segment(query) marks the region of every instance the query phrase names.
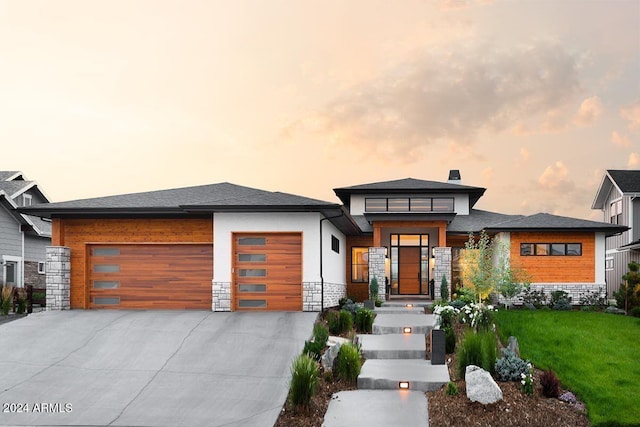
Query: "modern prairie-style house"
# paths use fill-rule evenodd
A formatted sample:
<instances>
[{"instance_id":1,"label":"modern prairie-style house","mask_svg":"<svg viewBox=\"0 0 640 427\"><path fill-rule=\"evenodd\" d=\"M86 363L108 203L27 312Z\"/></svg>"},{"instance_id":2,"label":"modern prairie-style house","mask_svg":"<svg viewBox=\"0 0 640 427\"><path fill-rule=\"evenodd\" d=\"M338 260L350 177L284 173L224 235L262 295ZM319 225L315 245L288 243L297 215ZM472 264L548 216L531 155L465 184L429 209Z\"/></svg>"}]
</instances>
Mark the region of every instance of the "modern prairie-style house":
<instances>
[{"instance_id":1,"label":"modern prairie-style house","mask_svg":"<svg viewBox=\"0 0 640 427\"><path fill-rule=\"evenodd\" d=\"M443 276L455 286L459 281L459 255L469 234L484 229L511 244L510 256L530 272L536 285L548 292L559 287L573 294L605 287L605 238L626 231L624 226L543 214L528 216L498 214L474 208L486 189L461 184L459 171L452 171L446 183L409 178L334 189L341 205L290 194L260 190L227 183L48 204L24 208L24 212L53 220L52 245L48 250L47 306L63 309L113 308L144 309L152 308L234 310L293 310L316 311L338 304L340 298L349 295L361 300L369 297L369 282L376 277L382 298L418 297L438 299L440 286L429 286L432 279L439 284Z\"/></svg>"},{"instance_id":2,"label":"modern prairie-style house","mask_svg":"<svg viewBox=\"0 0 640 427\"><path fill-rule=\"evenodd\" d=\"M20 171L0 171L0 284L8 284L17 287L28 285L44 288L45 284L45 269L46 247L51 244L51 222L38 217L20 213L18 209L37 204L47 203L49 201L35 182L26 180Z\"/></svg>"},{"instance_id":3,"label":"modern prairie-style house","mask_svg":"<svg viewBox=\"0 0 640 427\"><path fill-rule=\"evenodd\" d=\"M608 237L606 243L605 272L609 295L618 290L622 280L622 276L627 272L628 264L633 261L640 262L640 170L607 170L604 175L591 208L603 211L603 221L629 227L625 232Z\"/></svg>"}]
</instances>

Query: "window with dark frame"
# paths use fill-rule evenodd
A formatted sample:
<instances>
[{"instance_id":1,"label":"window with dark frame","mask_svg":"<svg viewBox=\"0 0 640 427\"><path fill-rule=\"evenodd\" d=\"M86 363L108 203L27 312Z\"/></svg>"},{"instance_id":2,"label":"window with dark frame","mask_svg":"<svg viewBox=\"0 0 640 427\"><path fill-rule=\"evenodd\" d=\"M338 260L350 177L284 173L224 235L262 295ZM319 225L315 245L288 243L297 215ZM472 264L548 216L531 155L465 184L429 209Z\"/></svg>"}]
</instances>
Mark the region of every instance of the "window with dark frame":
<instances>
[{"instance_id":1,"label":"window with dark frame","mask_svg":"<svg viewBox=\"0 0 640 427\"><path fill-rule=\"evenodd\" d=\"M618 200L613 202L610 204L610 223L620 225L622 221L622 212L623 208L622 204L622 200Z\"/></svg>"},{"instance_id":2,"label":"window with dark frame","mask_svg":"<svg viewBox=\"0 0 640 427\"><path fill-rule=\"evenodd\" d=\"M582 256L582 243L520 243L520 256Z\"/></svg>"},{"instance_id":3,"label":"window with dark frame","mask_svg":"<svg viewBox=\"0 0 640 427\"><path fill-rule=\"evenodd\" d=\"M371 213L380 212L454 212L454 197L418 197L414 198L402 197L388 198L365 198L365 212Z\"/></svg>"},{"instance_id":4,"label":"window with dark frame","mask_svg":"<svg viewBox=\"0 0 640 427\"><path fill-rule=\"evenodd\" d=\"M340 242L338 238L336 236L332 235L331 238L331 248L334 252L339 254L340 252Z\"/></svg>"},{"instance_id":5,"label":"window with dark frame","mask_svg":"<svg viewBox=\"0 0 640 427\"><path fill-rule=\"evenodd\" d=\"M351 260L352 273L351 274L351 281L357 283L368 283L369 278L368 271L368 255L369 247L352 247Z\"/></svg>"}]
</instances>

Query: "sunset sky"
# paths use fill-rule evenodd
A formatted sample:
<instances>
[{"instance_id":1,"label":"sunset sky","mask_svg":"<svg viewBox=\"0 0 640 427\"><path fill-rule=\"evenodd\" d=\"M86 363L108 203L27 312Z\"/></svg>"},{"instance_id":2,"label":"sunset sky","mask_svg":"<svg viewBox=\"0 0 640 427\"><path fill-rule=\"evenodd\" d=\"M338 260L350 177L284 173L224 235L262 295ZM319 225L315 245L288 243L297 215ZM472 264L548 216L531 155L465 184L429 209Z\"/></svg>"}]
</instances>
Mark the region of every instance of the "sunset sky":
<instances>
[{"instance_id":1,"label":"sunset sky","mask_svg":"<svg viewBox=\"0 0 640 427\"><path fill-rule=\"evenodd\" d=\"M295 0L217 1L103 0L54 1L0 0L0 170L21 170L54 201L214 183L222 181L338 202L332 188L407 177L443 181L451 169L461 169L463 183L489 189L476 207L497 212L526 214L540 212L602 220L601 214L590 209L604 169L640 169L640 0L487 0L317 1Z\"/></svg>"}]
</instances>

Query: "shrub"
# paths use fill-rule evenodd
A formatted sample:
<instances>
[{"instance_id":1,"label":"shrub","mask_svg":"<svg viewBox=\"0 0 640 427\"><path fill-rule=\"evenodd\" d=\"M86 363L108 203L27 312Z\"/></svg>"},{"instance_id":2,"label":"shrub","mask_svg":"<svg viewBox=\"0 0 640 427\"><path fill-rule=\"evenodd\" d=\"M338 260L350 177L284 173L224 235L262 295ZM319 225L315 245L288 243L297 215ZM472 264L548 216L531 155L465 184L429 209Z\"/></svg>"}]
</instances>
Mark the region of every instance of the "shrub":
<instances>
[{"instance_id":1,"label":"shrub","mask_svg":"<svg viewBox=\"0 0 640 427\"><path fill-rule=\"evenodd\" d=\"M468 303L460 299L456 299L456 300L451 301L449 305L459 310L467 304Z\"/></svg>"},{"instance_id":2,"label":"shrub","mask_svg":"<svg viewBox=\"0 0 640 427\"><path fill-rule=\"evenodd\" d=\"M535 290L530 287L526 287L522 293L523 304L531 304L536 308L540 308L546 304L547 298L546 294L541 290Z\"/></svg>"},{"instance_id":3,"label":"shrub","mask_svg":"<svg viewBox=\"0 0 640 427\"><path fill-rule=\"evenodd\" d=\"M342 333L350 331L353 327L353 316L351 312L343 309L339 313L339 314L340 333Z\"/></svg>"},{"instance_id":4,"label":"shrub","mask_svg":"<svg viewBox=\"0 0 640 427\"><path fill-rule=\"evenodd\" d=\"M449 381L446 388L446 395L451 396L457 396L459 393L458 387L457 386L453 381Z\"/></svg>"},{"instance_id":5,"label":"shrub","mask_svg":"<svg viewBox=\"0 0 640 427\"><path fill-rule=\"evenodd\" d=\"M522 379L520 375L528 373L527 364L530 362L521 359L511 350L505 347L502 351L503 358L498 359L495 363L495 371L498 380L503 382L510 381L519 381Z\"/></svg>"},{"instance_id":6,"label":"shrub","mask_svg":"<svg viewBox=\"0 0 640 427\"><path fill-rule=\"evenodd\" d=\"M630 315L634 317L640 317L640 307L633 307L629 312Z\"/></svg>"},{"instance_id":7,"label":"shrub","mask_svg":"<svg viewBox=\"0 0 640 427\"><path fill-rule=\"evenodd\" d=\"M447 280L445 276L446 275L443 275L441 280L440 293L442 299L446 301L449 299L449 289Z\"/></svg>"},{"instance_id":8,"label":"shrub","mask_svg":"<svg viewBox=\"0 0 640 427\"><path fill-rule=\"evenodd\" d=\"M616 306L621 309L625 309L625 303L627 308L631 308L639 305L638 297L633 286L629 286L623 283L624 284L620 284L619 290L613 293L613 297L615 298L616 302ZM626 302L625 299L625 294L626 296Z\"/></svg>"},{"instance_id":9,"label":"shrub","mask_svg":"<svg viewBox=\"0 0 640 427\"><path fill-rule=\"evenodd\" d=\"M339 307L342 308L347 302L352 303L353 301L353 299L345 297L339 299Z\"/></svg>"},{"instance_id":10,"label":"shrub","mask_svg":"<svg viewBox=\"0 0 640 427\"><path fill-rule=\"evenodd\" d=\"M324 324L320 323L316 323L314 326L314 342L322 343L323 348L326 344L329 336L329 332L327 328Z\"/></svg>"},{"instance_id":11,"label":"shrub","mask_svg":"<svg viewBox=\"0 0 640 427\"><path fill-rule=\"evenodd\" d=\"M463 306L474 302L474 295L473 290L470 289L465 287L460 287L462 288L457 289L453 296L455 303L455 300L461 301L464 303Z\"/></svg>"},{"instance_id":12,"label":"shrub","mask_svg":"<svg viewBox=\"0 0 640 427\"><path fill-rule=\"evenodd\" d=\"M580 293L580 297L579 301L580 305L584 306L595 307L606 307L607 303L606 294L601 287L599 290L590 292Z\"/></svg>"},{"instance_id":13,"label":"shrub","mask_svg":"<svg viewBox=\"0 0 640 427\"><path fill-rule=\"evenodd\" d=\"M17 288L15 292L16 292L17 303L16 312L18 314L24 314L27 310L28 303L27 294L27 290L24 288Z\"/></svg>"},{"instance_id":14,"label":"shrub","mask_svg":"<svg viewBox=\"0 0 640 427\"><path fill-rule=\"evenodd\" d=\"M318 380L318 367L315 361L304 353L293 360L291 368L290 398L291 402L294 406L307 407L316 391Z\"/></svg>"},{"instance_id":15,"label":"shrub","mask_svg":"<svg viewBox=\"0 0 640 427\"><path fill-rule=\"evenodd\" d=\"M457 360L457 374L459 378L464 378L466 367L470 365L476 365L491 373L495 372L496 348L497 342L493 332L476 332L470 329L464 336L458 347L456 352Z\"/></svg>"},{"instance_id":16,"label":"shrub","mask_svg":"<svg viewBox=\"0 0 640 427\"><path fill-rule=\"evenodd\" d=\"M557 310L571 310L571 298L567 292L562 290L551 291L551 298L550 305L552 309Z\"/></svg>"},{"instance_id":17,"label":"shrub","mask_svg":"<svg viewBox=\"0 0 640 427\"><path fill-rule=\"evenodd\" d=\"M327 324L328 322L329 332L334 335L339 335L341 332L341 328L340 324L339 313L335 311L329 311L326 316Z\"/></svg>"},{"instance_id":18,"label":"shrub","mask_svg":"<svg viewBox=\"0 0 640 427\"><path fill-rule=\"evenodd\" d=\"M5 284L0 291L0 312L4 315L8 315L9 311L10 311L12 302L14 287L10 285Z\"/></svg>"},{"instance_id":19,"label":"shrub","mask_svg":"<svg viewBox=\"0 0 640 427\"><path fill-rule=\"evenodd\" d=\"M469 325L477 331L486 331L493 330L494 323L493 322L493 311L496 311L492 305L474 304L473 303L463 307L460 311L459 317L461 322Z\"/></svg>"},{"instance_id":20,"label":"shrub","mask_svg":"<svg viewBox=\"0 0 640 427\"><path fill-rule=\"evenodd\" d=\"M360 363L360 353L357 347L350 343L345 343L340 348L336 362L336 373L338 377L350 383L355 384L360 373L361 364Z\"/></svg>"},{"instance_id":21,"label":"shrub","mask_svg":"<svg viewBox=\"0 0 640 427\"><path fill-rule=\"evenodd\" d=\"M356 312L356 319L355 323L356 325L356 329L361 332L367 333L371 333L375 315L374 314L373 310L363 308L359 308Z\"/></svg>"},{"instance_id":22,"label":"shrub","mask_svg":"<svg viewBox=\"0 0 640 427\"><path fill-rule=\"evenodd\" d=\"M540 381L542 388L543 395L548 398L558 398L560 393L560 387L559 380L556 375L552 370L548 369L540 375Z\"/></svg>"},{"instance_id":23,"label":"shrub","mask_svg":"<svg viewBox=\"0 0 640 427\"><path fill-rule=\"evenodd\" d=\"M527 373L521 374L521 378L522 389L525 394L529 396L533 395L534 391L533 378L533 367L529 362L527 365Z\"/></svg>"},{"instance_id":24,"label":"shrub","mask_svg":"<svg viewBox=\"0 0 640 427\"><path fill-rule=\"evenodd\" d=\"M376 298L374 303L375 305L375 307L381 307L383 303L383 301L378 298Z\"/></svg>"},{"instance_id":25,"label":"shrub","mask_svg":"<svg viewBox=\"0 0 640 427\"><path fill-rule=\"evenodd\" d=\"M356 311L360 308L360 306L351 300L348 300L343 306L340 311L346 311L350 313L352 317L352 321L355 320Z\"/></svg>"},{"instance_id":26,"label":"shrub","mask_svg":"<svg viewBox=\"0 0 640 427\"><path fill-rule=\"evenodd\" d=\"M449 326L444 328L445 334L445 342L446 354L450 354L454 353L456 345L456 336L454 331L452 327Z\"/></svg>"},{"instance_id":27,"label":"shrub","mask_svg":"<svg viewBox=\"0 0 640 427\"><path fill-rule=\"evenodd\" d=\"M325 346L319 342L313 341L305 341L303 350L303 354L307 355L316 361L320 361L322 355L322 351Z\"/></svg>"},{"instance_id":28,"label":"shrub","mask_svg":"<svg viewBox=\"0 0 640 427\"><path fill-rule=\"evenodd\" d=\"M378 297L379 291L379 285L376 277L373 277L370 283L369 289L370 291L370 299L375 301Z\"/></svg>"},{"instance_id":29,"label":"shrub","mask_svg":"<svg viewBox=\"0 0 640 427\"><path fill-rule=\"evenodd\" d=\"M449 327L453 325L453 321L459 312L459 310L450 305L439 305L434 308L433 314L440 316L440 325L442 328Z\"/></svg>"}]
</instances>

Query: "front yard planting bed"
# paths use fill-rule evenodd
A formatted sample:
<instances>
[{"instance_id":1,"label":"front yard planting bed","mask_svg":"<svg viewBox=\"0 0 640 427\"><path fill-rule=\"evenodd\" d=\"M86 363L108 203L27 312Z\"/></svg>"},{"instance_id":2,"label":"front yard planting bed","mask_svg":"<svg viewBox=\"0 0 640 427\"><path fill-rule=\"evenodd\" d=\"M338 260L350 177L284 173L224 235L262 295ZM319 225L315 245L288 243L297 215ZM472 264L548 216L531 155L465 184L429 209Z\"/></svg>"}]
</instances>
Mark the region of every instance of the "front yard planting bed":
<instances>
[{"instance_id":1,"label":"front yard planting bed","mask_svg":"<svg viewBox=\"0 0 640 427\"><path fill-rule=\"evenodd\" d=\"M640 352L640 319L596 312L535 310L500 310L495 316L500 336L504 343L509 335L517 336L522 357L530 359L537 368L554 370L564 386L573 391L586 405L589 418L593 426L640 426L640 406L637 401L640 394L640 366L638 359Z\"/></svg>"}]
</instances>

